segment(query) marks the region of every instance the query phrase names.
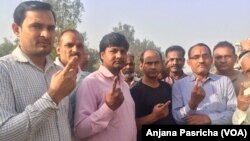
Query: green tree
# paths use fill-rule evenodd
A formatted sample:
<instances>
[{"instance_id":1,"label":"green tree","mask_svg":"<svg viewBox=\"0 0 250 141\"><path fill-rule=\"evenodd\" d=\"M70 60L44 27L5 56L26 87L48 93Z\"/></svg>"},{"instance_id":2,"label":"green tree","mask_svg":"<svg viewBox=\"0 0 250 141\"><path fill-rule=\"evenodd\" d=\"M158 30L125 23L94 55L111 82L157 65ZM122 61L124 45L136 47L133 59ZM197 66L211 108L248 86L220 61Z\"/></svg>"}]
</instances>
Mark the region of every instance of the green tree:
<instances>
[{"instance_id":1,"label":"green tree","mask_svg":"<svg viewBox=\"0 0 250 141\"><path fill-rule=\"evenodd\" d=\"M10 53L15 49L18 43L17 39L13 42L9 40L6 38L4 38L3 41L4 42L0 44L0 57L1 57Z\"/></svg>"},{"instance_id":2,"label":"green tree","mask_svg":"<svg viewBox=\"0 0 250 141\"><path fill-rule=\"evenodd\" d=\"M87 71L92 72L98 69L101 63L99 57L99 53L96 49L88 48L87 51L88 49L89 57L90 57L89 60L87 68Z\"/></svg>"}]
</instances>

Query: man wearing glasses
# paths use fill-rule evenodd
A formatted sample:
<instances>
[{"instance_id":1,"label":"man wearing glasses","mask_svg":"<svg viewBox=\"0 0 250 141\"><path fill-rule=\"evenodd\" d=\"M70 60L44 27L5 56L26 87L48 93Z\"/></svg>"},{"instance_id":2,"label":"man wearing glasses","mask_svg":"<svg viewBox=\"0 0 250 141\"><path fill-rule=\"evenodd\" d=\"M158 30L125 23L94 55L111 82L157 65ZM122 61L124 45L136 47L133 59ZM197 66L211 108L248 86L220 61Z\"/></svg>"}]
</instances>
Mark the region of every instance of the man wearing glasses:
<instances>
[{"instance_id":1,"label":"man wearing glasses","mask_svg":"<svg viewBox=\"0 0 250 141\"><path fill-rule=\"evenodd\" d=\"M172 96L173 106L173 115L178 124L184 124L195 125L214 124L232 124L232 121L231 121L233 113L236 107L236 97L235 93L234 88L231 81L228 77L213 74L209 73L213 60L210 48L206 44L202 43L198 43L190 48L188 52L188 57L187 64L191 67L193 74L182 79L176 81L173 86L173 92Z\"/></svg>"}]
</instances>

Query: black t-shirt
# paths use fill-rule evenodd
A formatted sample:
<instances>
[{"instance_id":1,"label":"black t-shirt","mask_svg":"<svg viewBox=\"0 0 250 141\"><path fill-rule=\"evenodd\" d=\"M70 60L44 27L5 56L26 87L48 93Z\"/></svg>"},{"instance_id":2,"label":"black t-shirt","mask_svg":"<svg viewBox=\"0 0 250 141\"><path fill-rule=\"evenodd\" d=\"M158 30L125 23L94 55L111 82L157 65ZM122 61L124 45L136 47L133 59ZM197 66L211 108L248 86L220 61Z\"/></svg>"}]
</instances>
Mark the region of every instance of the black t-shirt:
<instances>
[{"instance_id":1,"label":"black t-shirt","mask_svg":"<svg viewBox=\"0 0 250 141\"><path fill-rule=\"evenodd\" d=\"M139 118L147 115L151 113L153 109L153 108L156 104L163 103L167 102L168 100L172 101L172 89L170 85L165 82L159 81L160 84L159 87L155 88L153 88L147 85L143 84L141 80L135 85L135 86L131 88L131 94L134 100L136 109L136 118ZM152 124L155 125L159 124L164 125L175 124L175 121L172 115L172 102L169 107L169 114L168 116L157 121Z\"/></svg>"}]
</instances>

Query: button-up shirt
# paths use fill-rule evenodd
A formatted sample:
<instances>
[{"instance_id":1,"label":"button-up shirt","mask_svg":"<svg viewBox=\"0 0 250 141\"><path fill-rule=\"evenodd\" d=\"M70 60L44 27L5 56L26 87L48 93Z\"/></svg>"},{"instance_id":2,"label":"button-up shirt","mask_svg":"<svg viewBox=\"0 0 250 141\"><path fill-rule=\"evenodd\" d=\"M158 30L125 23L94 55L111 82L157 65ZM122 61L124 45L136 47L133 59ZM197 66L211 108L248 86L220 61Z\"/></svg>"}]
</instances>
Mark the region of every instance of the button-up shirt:
<instances>
[{"instance_id":1,"label":"button-up shirt","mask_svg":"<svg viewBox=\"0 0 250 141\"><path fill-rule=\"evenodd\" d=\"M42 70L38 67L23 53L18 46L11 54L1 58L0 61L0 140L3 141L69 141L71 138L69 125L68 118L68 112L66 107L68 107L68 101L64 99L57 105L52 101L51 97L47 94L48 87L50 83L52 75L60 69L48 58L46 58L46 65L44 70Z\"/></svg>"},{"instance_id":2,"label":"button-up shirt","mask_svg":"<svg viewBox=\"0 0 250 141\"><path fill-rule=\"evenodd\" d=\"M92 73L85 78L80 85L77 91L76 101L75 122L75 132L78 137L82 139L86 139L88 141L136 141L136 132L135 113L135 106L132 98L130 92L129 87L124 80L124 78L120 78L117 83L116 88L120 88L124 96L124 100L120 107L114 111L109 108L105 102L105 97L108 92L112 89L115 76L106 68L104 66L100 66L98 70ZM122 77L121 72L118 77Z\"/></svg>"},{"instance_id":3,"label":"button-up shirt","mask_svg":"<svg viewBox=\"0 0 250 141\"><path fill-rule=\"evenodd\" d=\"M196 110L190 109L188 103L191 98L191 93L195 83L195 79L194 75L183 77L185 78L175 81L173 88L173 92L172 96L173 106L173 115L176 121L180 124L185 124L184 118L189 115L196 114L200 114L207 115L210 119L212 124L232 124L232 115L235 110L236 106L236 97L235 93L234 88L231 81L228 77L214 74L209 74L207 81L203 83L201 87L203 88L206 94L205 97L198 106Z\"/></svg>"}]
</instances>

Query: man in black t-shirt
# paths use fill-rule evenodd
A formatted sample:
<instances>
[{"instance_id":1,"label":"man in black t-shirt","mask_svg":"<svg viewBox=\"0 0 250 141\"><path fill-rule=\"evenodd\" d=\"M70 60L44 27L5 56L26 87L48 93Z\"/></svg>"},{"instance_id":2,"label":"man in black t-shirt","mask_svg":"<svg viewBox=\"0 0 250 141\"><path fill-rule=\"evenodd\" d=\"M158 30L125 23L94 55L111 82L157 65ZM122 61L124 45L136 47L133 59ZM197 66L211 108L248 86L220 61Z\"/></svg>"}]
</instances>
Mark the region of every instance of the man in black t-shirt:
<instances>
[{"instance_id":1,"label":"man in black t-shirt","mask_svg":"<svg viewBox=\"0 0 250 141\"><path fill-rule=\"evenodd\" d=\"M162 60L161 53L158 51L154 49L147 49L141 54L140 59L140 69L143 73L144 75L140 81L132 88L131 89L131 93L135 103L136 111L136 120L137 124L138 132L137 140L140 141L141 139L141 125L158 124L166 125L167 124L175 124L175 122L172 115L171 100L171 86L168 84L164 82L158 80L157 77L161 70L162 64Z\"/></svg>"}]
</instances>

